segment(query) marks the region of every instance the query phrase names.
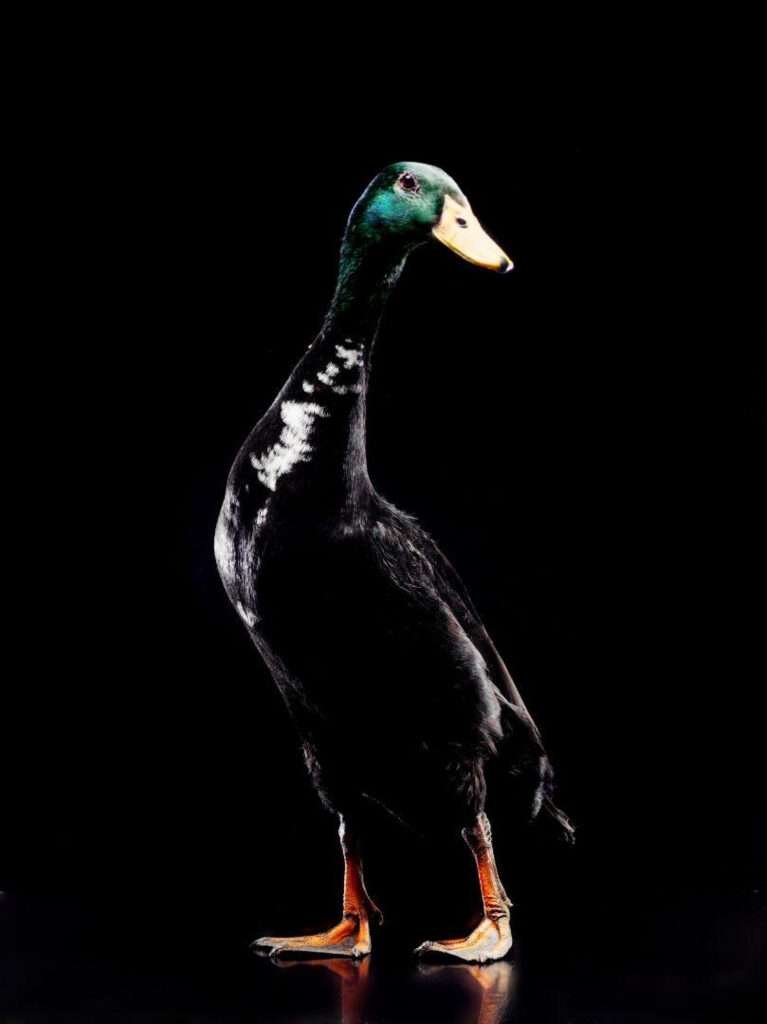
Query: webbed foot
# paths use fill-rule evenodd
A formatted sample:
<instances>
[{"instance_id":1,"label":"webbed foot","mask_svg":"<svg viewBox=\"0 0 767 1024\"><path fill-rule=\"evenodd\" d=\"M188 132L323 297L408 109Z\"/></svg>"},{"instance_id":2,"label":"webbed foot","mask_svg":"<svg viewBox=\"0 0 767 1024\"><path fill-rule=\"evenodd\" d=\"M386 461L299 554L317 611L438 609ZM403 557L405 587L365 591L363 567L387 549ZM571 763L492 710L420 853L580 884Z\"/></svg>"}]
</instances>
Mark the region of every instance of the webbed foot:
<instances>
[{"instance_id":1,"label":"webbed foot","mask_svg":"<svg viewBox=\"0 0 767 1024\"><path fill-rule=\"evenodd\" d=\"M336 956L351 957L357 959L368 955L371 951L370 929L367 914L347 914L339 924L325 932L301 936L281 937L264 936L254 941L250 947L255 950L267 950L272 957L287 957L297 954L309 954L317 956Z\"/></svg>"},{"instance_id":2,"label":"webbed foot","mask_svg":"<svg viewBox=\"0 0 767 1024\"><path fill-rule=\"evenodd\" d=\"M468 962L483 963L500 959L508 953L512 945L512 937L508 916L503 916L496 919L485 917L473 931L465 938L423 942L415 951L415 955L440 955Z\"/></svg>"}]
</instances>

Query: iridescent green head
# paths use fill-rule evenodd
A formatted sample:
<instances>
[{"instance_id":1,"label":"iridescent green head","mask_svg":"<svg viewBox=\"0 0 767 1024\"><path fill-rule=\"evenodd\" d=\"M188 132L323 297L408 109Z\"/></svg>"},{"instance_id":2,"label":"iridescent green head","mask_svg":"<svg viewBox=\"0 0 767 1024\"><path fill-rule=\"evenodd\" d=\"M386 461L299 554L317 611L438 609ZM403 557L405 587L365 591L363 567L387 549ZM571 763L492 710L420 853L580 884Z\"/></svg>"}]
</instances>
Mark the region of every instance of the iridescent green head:
<instances>
[{"instance_id":1,"label":"iridescent green head","mask_svg":"<svg viewBox=\"0 0 767 1024\"><path fill-rule=\"evenodd\" d=\"M454 180L438 167L412 162L400 162L388 166L373 179L353 208L347 226L346 243L356 248L386 244L401 247L403 254L417 245L435 238L469 262L500 272L512 270L512 261L483 230L472 211L468 201Z\"/></svg>"}]
</instances>

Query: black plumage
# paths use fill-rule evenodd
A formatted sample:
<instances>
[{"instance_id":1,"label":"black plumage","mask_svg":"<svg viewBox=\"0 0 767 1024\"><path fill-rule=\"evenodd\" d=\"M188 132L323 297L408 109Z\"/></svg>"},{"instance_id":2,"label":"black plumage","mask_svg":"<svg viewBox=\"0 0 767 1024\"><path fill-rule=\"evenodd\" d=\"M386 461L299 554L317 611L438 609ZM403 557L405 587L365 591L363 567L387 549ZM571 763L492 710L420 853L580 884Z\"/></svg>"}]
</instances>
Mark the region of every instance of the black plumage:
<instances>
[{"instance_id":1,"label":"black plumage","mask_svg":"<svg viewBox=\"0 0 767 1024\"><path fill-rule=\"evenodd\" d=\"M243 446L231 470L216 534L216 557L227 592L273 676L303 741L306 761L322 801L348 823L360 821L362 808L376 803L420 831L470 829L484 810L488 777L507 788L509 806L530 819L544 806L570 835L570 825L551 800L552 773L538 731L457 573L422 526L376 492L368 473L365 444L366 401L371 355L381 311L412 247L424 240L420 235L394 240L381 227L371 240L359 226L369 224L371 198L390 186L391 169L375 180L353 212L345 238L337 291L321 332Z\"/></svg>"}]
</instances>

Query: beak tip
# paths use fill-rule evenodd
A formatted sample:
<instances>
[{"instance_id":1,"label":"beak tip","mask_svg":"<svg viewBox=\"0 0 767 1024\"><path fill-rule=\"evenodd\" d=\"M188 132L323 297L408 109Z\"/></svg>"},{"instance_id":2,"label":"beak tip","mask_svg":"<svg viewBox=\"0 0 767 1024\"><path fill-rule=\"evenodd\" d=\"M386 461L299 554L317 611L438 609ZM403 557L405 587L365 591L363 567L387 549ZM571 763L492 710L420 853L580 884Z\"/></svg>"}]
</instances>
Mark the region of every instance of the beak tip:
<instances>
[{"instance_id":1,"label":"beak tip","mask_svg":"<svg viewBox=\"0 0 767 1024\"><path fill-rule=\"evenodd\" d=\"M514 268L514 264L510 259L506 258L501 264L499 268L499 272L503 274L509 273Z\"/></svg>"}]
</instances>

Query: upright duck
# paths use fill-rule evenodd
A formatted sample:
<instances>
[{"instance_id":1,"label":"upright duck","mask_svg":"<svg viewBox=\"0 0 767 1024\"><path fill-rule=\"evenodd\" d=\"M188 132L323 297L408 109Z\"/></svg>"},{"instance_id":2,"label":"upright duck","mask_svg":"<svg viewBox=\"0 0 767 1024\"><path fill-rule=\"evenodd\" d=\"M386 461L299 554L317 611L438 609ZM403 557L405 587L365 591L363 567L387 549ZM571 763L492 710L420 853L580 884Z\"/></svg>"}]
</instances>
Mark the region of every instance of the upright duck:
<instances>
[{"instance_id":1,"label":"upright duck","mask_svg":"<svg viewBox=\"0 0 767 1024\"><path fill-rule=\"evenodd\" d=\"M412 249L434 238L471 263L503 273L513 263L481 227L457 184L437 167L411 162L389 165L369 185L351 211L342 244L336 290L320 332L243 445L231 469L215 535L215 557L226 592L273 677L301 737L306 764L322 801L337 816L345 869L341 921L320 934L261 938L253 944L279 956L297 953L359 957L371 951L370 918L379 914L364 885L361 855L364 808L377 804L424 833L461 832L475 859L482 902L482 920L467 937L424 943L415 951L480 962L502 958L510 948L509 900L497 872L485 806L487 772L496 764L512 805L529 819L544 808L570 837L573 828L551 799L552 774L538 730L455 570L417 521L382 498L369 478L366 454L366 400L373 347L382 311Z\"/></svg>"}]
</instances>

